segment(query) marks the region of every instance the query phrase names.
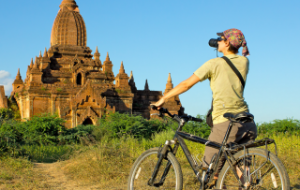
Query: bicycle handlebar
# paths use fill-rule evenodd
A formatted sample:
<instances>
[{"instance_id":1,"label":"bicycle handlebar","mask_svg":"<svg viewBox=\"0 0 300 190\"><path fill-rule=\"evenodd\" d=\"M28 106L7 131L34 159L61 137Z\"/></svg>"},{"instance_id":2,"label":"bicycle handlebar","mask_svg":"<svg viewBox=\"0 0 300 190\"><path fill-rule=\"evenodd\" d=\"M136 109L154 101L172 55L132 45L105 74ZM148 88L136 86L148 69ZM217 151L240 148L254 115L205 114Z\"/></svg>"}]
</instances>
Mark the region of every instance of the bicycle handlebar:
<instances>
[{"instance_id":1,"label":"bicycle handlebar","mask_svg":"<svg viewBox=\"0 0 300 190\"><path fill-rule=\"evenodd\" d=\"M163 117L165 113L169 115L171 118L176 120L177 122L177 118L182 119L184 119L186 121L193 121L200 122L204 121L202 119L193 117L189 115L185 115L179 116L175 114L171 114L166 108L162 108L158 109L156 106L152 105L150 105L151 107L151 109L156 110L157 110L161 113L158 114L159 117ZM178 122L180 122L179 120Z\"/></svg>"}]
</instances>

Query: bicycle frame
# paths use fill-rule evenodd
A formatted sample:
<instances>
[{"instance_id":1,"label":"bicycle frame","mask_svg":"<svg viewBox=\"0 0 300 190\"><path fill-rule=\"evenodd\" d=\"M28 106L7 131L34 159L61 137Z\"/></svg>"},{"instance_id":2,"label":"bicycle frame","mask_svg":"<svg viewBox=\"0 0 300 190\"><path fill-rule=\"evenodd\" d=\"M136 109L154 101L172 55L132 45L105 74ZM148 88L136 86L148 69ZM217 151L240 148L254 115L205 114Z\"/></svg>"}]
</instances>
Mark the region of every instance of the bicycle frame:
<instances>
[{"instance_id":1,"label":"bicycle frame","mask_svg":"<svg viewBox=\"0 0 300 190\"><path fill-rule=\"evenodd\" d=\"M155 168L151 177L148 182L148 185L158 187L162 185L169 171L171 165L170 160L168 163L161 178L160 182L154 184L153 182L157 176L158 170L161 164L162 159L166 158L167 153L172 152L175 156L180 145L186 157L198 180L201 184L202 189L204 190L205 185L212 179L211 176L216 170L218 166L219 162L219 158L224 154L225 158L228 162L240 184L242 185L240 181L236 171L232 164L232 160L228 158L228 153L232 157L230 152L225 149L227 144L226 143L228 139L232 126L233 122L230 123L224 138L222 144L215 142L187 133L180 131L184 125L181 121L177 130L174 136L173 140L167 140L165 144L159 154L159 158ZM206 145L213 148L219 149L218 155L210 165L209 168L202 168L203 172L202 174L202 178L200 178L200 167L192 156L183 139ZM211 174L210 172L213 166L213 171ZM174 144L174 148L170 147ZM206 180L209 178L209 181Z\"/></svg>"}]
</instances>

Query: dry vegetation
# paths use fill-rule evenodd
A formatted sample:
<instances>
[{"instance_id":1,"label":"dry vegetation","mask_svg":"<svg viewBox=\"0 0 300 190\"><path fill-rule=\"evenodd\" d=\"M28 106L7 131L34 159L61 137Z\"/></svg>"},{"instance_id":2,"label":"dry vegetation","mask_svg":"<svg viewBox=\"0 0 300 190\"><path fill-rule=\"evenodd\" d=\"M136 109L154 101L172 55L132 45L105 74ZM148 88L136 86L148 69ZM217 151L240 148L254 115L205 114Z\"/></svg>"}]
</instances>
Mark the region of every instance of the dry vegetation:
<instances>
[{"instance_id":1,"label":"dry vegetation","mask_svg":"<svg viewBox=\"0 0 300 190\"><path fill-rule=\"evenodd\" d=\"M28 190L26 189L65 190L108 189L126 189L129 172L131 167L138 156L147 149L160 146L167 139L171 139L174 133L170 128L176 128L176 124L162 122L158 120L146 120L139 116L133 116L116 113L110 114L107 118L100 121L98 126L81 126L68 130L64 129L60 117L47 115L33 118L26 122L20 122L11 118L16 115L10 110L0 110L0 116L6 120L0 121L0 189L6 190L13 189ZM293 189L300 189L300 121L289 119L284 120L276 120L272 123L264 123L259 126L259 139L266 137L275 139L278 149L278 153L288 172ZM193 173L180 148L176 156L180 163L183 171L185 184L195 184L195 189L199 188ZM190 122L185 125L185 131L204 137L208 136L210 129L205 123L196 123ZM204 150L204 146L196 143L186 142L192 154L201 161ZM269 146L270 150L274 153L274 146ZM153 136L154 132L160 132Z\"/></svg>"},{"instance_id":2,"label":"dry vegetation","mask_svg":"<svg viewBox=\"0 0 300 190\"><path fill-rule=\"evenodd\" d=\"M15 159L8 157L2 158L0 164L1 170L0 174L1 184L0 189L126 189L127 180L130 169L135 159L144 151L150 147L158 146L167 139L172 137L172 132L163 132L155 136L153 140L139 140L132 138L124 138L112 140L104 139L95 145L83 147L74 152L70 159L63 161L50 164L33 164L25 159ZM270 138L275 139L277 143L279 156L288 171L293 189L300 189L300 140L299 136L293 135L275 135ZM195 178L181 150L177 155L183 169L185 183L195 183ZM204 147L195 143L188 142L188 145L191 149L193 154L201 158L203 153ZM274 148L270 147L273 152Z\"/></svg>"}]
</instances>

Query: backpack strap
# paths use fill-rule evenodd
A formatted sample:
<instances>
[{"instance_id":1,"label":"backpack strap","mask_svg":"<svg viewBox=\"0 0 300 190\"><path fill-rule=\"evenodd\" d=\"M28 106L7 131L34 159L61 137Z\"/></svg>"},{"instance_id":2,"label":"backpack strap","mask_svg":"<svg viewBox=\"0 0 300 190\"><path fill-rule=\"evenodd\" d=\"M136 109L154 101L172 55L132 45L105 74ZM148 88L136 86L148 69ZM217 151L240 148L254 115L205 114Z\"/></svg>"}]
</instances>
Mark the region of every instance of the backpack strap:
<instances>
[{"instance_id":1,"label":"backpack strap","mask_svg":"<svg viewBox=\"0 0 300 190\"><path fill-rule=\"evenodd\" d=\"M245 87L245 82L241 74L240 73L230 60L230 58L229 60L226 56L224 56L220 58L223 58L225 60L235 73L239 79L243 87L244 90Z\"/></svg>"}]
</instances>

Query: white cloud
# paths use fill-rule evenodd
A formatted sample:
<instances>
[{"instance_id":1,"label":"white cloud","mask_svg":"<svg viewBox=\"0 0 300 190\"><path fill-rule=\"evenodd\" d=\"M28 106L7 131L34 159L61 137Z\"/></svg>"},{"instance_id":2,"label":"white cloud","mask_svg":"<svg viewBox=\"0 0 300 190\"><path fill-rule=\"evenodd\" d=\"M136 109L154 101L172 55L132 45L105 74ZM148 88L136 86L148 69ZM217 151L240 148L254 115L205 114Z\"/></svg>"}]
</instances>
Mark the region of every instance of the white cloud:
<instances>
[{"instance_id":1,"label":"white cloud","mask_svg":"<svg viewBox=\"0 0 300 190\"><path fill-rule=\"evenodd\" d=\"M5 90L5 94L8 96L9 96L12 90L12 84L14 81L15 80L11 78L11 74L9 72L2 70L0 70L0 85L3 85Z\"/></svg>"}]
</instances>

